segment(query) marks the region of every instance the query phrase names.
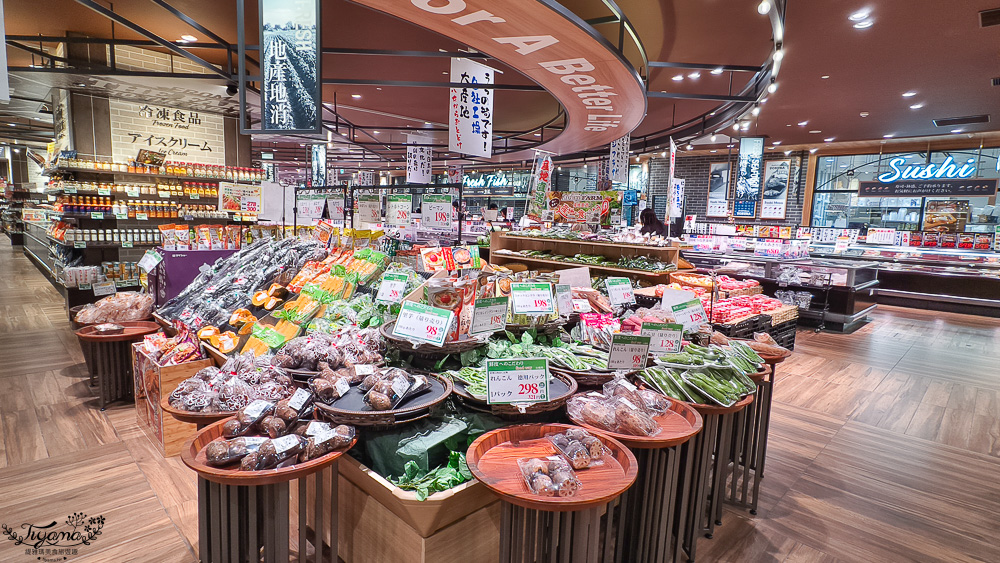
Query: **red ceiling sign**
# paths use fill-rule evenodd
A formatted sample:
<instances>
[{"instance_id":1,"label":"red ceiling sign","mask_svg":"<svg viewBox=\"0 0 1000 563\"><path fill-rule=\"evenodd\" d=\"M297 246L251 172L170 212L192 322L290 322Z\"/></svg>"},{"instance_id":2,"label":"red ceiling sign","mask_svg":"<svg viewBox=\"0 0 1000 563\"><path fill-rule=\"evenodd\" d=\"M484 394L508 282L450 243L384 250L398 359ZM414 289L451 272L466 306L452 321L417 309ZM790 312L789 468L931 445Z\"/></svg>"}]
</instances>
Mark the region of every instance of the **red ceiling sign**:
<instances>
[{"instance_id":1,"label":"red ceiling sign","mask_svg":"<svg viewBox=\"0 0 1000 563\"><path fill-rule=\"evenodd\" d=\"M357 3L403 19L463 43L506 63L532 79L560 101L567 113L568 123L563 133L538 148L562 154L600 147L632 131L641 122L646 110L645 91L640 78L631 66L582 20L537 0L506 0L502 2L482 0L352 0ZM524 154L507 154L502 159L520 159Z\"/></svg>"}]
</instances>

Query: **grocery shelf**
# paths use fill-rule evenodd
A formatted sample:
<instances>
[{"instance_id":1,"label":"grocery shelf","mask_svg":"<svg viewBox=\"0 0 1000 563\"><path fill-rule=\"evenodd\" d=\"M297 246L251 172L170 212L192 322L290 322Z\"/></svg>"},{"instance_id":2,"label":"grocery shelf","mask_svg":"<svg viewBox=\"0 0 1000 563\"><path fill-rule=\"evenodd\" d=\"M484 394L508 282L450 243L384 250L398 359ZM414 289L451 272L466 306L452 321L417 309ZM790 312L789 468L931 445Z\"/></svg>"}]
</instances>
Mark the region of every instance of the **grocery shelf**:
<instances>
[{"instance_id":1,"label":"grocery shelf","mask_svg":"<svg viewBox=\"0 0 1000 563\"><path fill-rule=\"evenodd\" d=\"M544 237L529 237L507 234L503 234L501 238L513 240L519 240L562 243L573 244L584 246L593 246L623 248L634 248L646 250L654 250L659 251L668 250L679 251L680 247L668 246L644 245L640 244L599 241L591 241L564 239Z\"/></svg>"},{"instance_id":2,"label":"grocery shelf","mask_svg":"<svg viewBox=\"0 0 1000 563\"><path fill-rule=\"evenodd\" d=\"M67 172L97 174L146 178L161 178L192 181L229 182L249 184L257 184L261 181L253 180L236 180L225 178L162 174L153 174L104 170L98 170L87 168L65 167L59 167L43 170L43 175L50 176L54 174Z\"/></svg>"},{"instance_id":3,"label":"grocery shelf","mask_svg":"<svg viewBox=\"0 0 1000 563\"><path fill-rule=\"evenodd\" d=\"M124 248L120 242L100 242L86 241L86 248ZM75 247L75 243L62 241L48 236L49 242L68 247ZM158 246L160 242L149 242L145 243L137 242L133 242L133 247L149 247Z\"/></svg>"},{"instance_id":4,"label":"grocery shelf","mask_svg":"<svg viewBox=\"0 0 1000 563\"><path fill-rule=\"evenodd\" d=\"M559 265L566 268L585 267L595 270L632 275L640 275L652 277L664 277L677 270L669 271L651 271L625 268L614 266L609 266L577 262L554 260L520 256L503 253L496 253L491 251L490 258L490 262L495 262L498 258L502 258L511 261L531 262L545 264Z\"/></svg>"}]
</instances>

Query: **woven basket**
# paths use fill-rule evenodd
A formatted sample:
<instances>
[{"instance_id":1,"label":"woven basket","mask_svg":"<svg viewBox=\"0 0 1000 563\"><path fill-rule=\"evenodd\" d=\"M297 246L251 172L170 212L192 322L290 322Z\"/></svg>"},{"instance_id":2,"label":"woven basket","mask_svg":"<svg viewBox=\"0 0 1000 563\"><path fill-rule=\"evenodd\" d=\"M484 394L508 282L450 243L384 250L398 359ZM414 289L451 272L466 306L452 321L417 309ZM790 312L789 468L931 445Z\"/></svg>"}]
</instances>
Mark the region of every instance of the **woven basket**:
<instances>
[{"instance_id":1,"label":"woven basket","mask_svg":"<svg viewBox=\"0 0 1000 563\"><path fill-rule=\"evenodd\" d=\"M547 335L558 334L561 328L567 324L567 319L560 317L559 319L536 326L508 324L505 326L506 330L518 335L528 330L535 329L538 333ZM577 316L577 321L580 319Z\"/></svg>"},{"instance_id":2,"label":"woven basket","mask_svg":"<svg viewBox=\"0 0 1000 563\"><path fill-rule=\"evenodd\" d=\"M777 309L763 313L770 317L772 326L780 325L780 324L794 320L798 318L798 308L793 305L785 305Z\"/></svg>"},{"instance_id":3,"label":"woven basket","mask_svg":"<svg viewBox=\"0 0 1000 563\"><path fill-rule=\"evenodd\" d=\"M423 345L416 347L410 341L393 336L392 331L395 324L395 320L384 323L380 329L381 335L386 339L387 344L403 352L411 352L421 354L421 355L442 357L449 354L456 354L484 346L485 342L477 340L471 339L461 341L447 342L440 347L429 345Z\"/></svg>"}]
</instances>

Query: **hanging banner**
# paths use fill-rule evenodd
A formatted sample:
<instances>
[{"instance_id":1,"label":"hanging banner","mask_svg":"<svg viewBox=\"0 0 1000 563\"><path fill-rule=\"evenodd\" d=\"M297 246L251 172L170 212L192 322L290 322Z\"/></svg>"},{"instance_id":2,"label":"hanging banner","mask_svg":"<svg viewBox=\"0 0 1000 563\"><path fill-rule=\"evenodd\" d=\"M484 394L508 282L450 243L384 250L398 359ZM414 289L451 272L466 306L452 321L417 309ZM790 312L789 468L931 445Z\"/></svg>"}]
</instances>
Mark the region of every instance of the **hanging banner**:
<instances>
[{"instance_id":1,"label":"hanging banner","mask_svg":"<svg viewBox=\"0 0 1000 563\"><path fill-rule=\"evenodd\" d=\"M422 197L421 208L421 226L425 228L442 229L451 229L452 203L453 199L451 195L447 195L427 194Z\"/></svg>"},{"instance_id":2,"label":"hanging banner","mask_svg":"<svg viewBox=\"0 0 1000 563\"><path fill-rule=\"evenodd\" d=\"M374 172L369 170L370 171L359 171L357 174L357 186L372 186L377 185L375 179Z\"/></svg>"},{"instance_id":3,"label":"hanging banner","mask_svg":"<svg viewBox=\"0 0 1000 563\"><path fill-rule=\"evenodd\" d=\"M791 160L772 160L764 163L764 182L760 218L765 219L785 219L791 164Z\"/></svg>"},{"instance_id":4,"label":"hanging banner","mask_svg":"<svg viewBox=\"0 0 1000 563\"><path fill-rule=\"evenodd\" d=\"M271 162L264 162L263 167L265 172L265 176L264 180L268 182L276 182L277 178L276 171L276 167L275 163Z\"/></svg>"},{"instance_id":5,"label":"hanging banner","mask_svg":"<svg viewBox=\"0 0 1000 563\"><path fill-rule=\"evenodd\" d=\"M464 175L464 170L463 166L459 165L449 165L447 171L448 169L448 182L454 184L459 184L463 183Z\"/></svg>"},{"instance_id":6,"label":"hanging banner","mask_svg":"<svg viewBox=\"0 0 1000 563\"><path fill-rule=\"evenodd\" d=\"M326 175L326 186L334 186L339 185L339 175L337 169L328 167Z\"/></svg>"},{"instance_id":7,"label":"hanging banner","mask_svg":"<svg viewBox=\"0 0 1000 563\"><path fill-rule=\"evenodd\" d=\"M740 149L736 182L736 189L734 201L734 215L737 217L752 218L757 216L757 203L760 197L761 187L761 169L764 147L764 137L745 137L740 140Z\"/></svg>"},{"instance_id":8,"label":"hanging banner","mask_svg":"<svg viewBox=\"0 0 1000 563\"><path fill-rule=\"evenodd\" d=\"M709 217L724 217L728 216L728 197L730 174L730 162L720 162L710 163L709 187L707 211L706 215Z\"/></svg>"},{"instance_id":9,"label":"hanging banner","mask_svg":"<svg viewBox=\"0 0 1000 563\"><path fill-rule=\"evenodd\" d=\"M684 213L684 193L686 180L682 179L673 179L671 185L669 197L669 201L668 218L674 218L683 217Z\"/></svg>"},{"instance_id":10,"label":"hanging banner","mask_svg":"<svg viewBox=\"0 0 1000 563\"><path fill-rule=\"evenodd\" d=\"M629 148L630 144L630 134L625 136L611 143L609 163L609 177L612 182L624 183L628 183Z\"/></svg>"},{"instance_id":11,"label":"hanging banner","mask_svg":"<svg viewBox=\"0 0 1000 563\"><path fill-rule=\"evenodd\" d=\"M606 226L611 225L611 217L614 210L620 211L623 192L616 191L588 192L557 192L551 191L546 193L546 211L552 212L552 221L558 223L599 223Z\"/></svg>"},{"instance_id":12,"label":"hanging banner","mask_svg":"<svg viewBox=\"0 0 1000 563\"><path fill-rule=\"evenodd\" d=\"M547 206L546 197L548 190L551 185L552 161L551 157L547 155L539 154L536 155L535 164L530 182L529 191L529 199L525 215L534 220L540 220L542 211L546 210Z\"/></svg>"},{"instance_id":13,"label":"hanging banner","mask_svg":"<svg viewBox=\"0 0 1000 563\"><path fill-rule=\"evenodd\" d=\"M427 146L418 146L408 145L406 149L406 183L427 184L431 183L432 177L431 166L432 154L431 147ZM408 143L429 143L431 139L421 136L408 136Z\"/></svg>"},{"instance_id":14,"label":"hanging banner","mask_svg":"<svg viewBox=\"0 0 1000 563\"><path fill-rule=\"evenodd\" d=\"M391 194L387 196L386 217L386 222L389 226L400 227L408 226L410 222L410 215L412 208L412 195L408 194Z\"/></svg>"},{"instance_id":15,"label":"hanging banner","mask_svg":"<svg viewBox=\"0 0 1000 563\"><path fill-rule=\"evenodd\" d=\"M677 145L670 136L669 141L670 147L669 176L669 181L668 186L674 187L674 185L676 166L676 159ZM674 216L671 211L670 217Z\"/></svg>"},{"instance_id":16,"label":"hanging banner","mask_svg":"<svg viewBox=\"0 0 1000 563\"><path fill-rule=\"evenodd\" d=\"M474 61L462 58L452 58L450 81L454 83L470 84L469 87L450 88L450 99L449 150L463 154L490 158L492 154L493 101L493 90L475 89L470 85L480 84L494 84L494 69Z\"/></svg>"},{"instance_id":17,"label":"hanging banner","mask_svg":"<svg viewBox=\"0 0 1000 563\"><path fill-rule=\"evenodd\" d=\"M261 132L274 132L321 133L322 124L320 116L321 100L321 62L319 37L320 29L320 0L298 0L291 2L284 0L260 0L260 35L262 48L261 69L263 79L261 93L263 119L261 125Z\"/></svg>"},{"instance_id":18,"label":"hanging banner","mask_svg":"<svg viewBox=\"0 0 1000 563\"><path fill-rule=\"evenodd\" d=\"M612 185L610 177L610 168L608 158L603 158L598 161L597 170L597 190L608 190L612 189Z\"/></svg>"},{"instance_id":19,"label":"hanging banner","mask_svg":"<svg viewBox=\"0 0 1000 563\"><path fill-rule=\"evenodd\" d=\"M312 145L311 158L311 181L310 186L316 187L325 186L327 179L326 164L327 166L327 145L324 143L317 143Z\"/></svg>"}]
</instances>

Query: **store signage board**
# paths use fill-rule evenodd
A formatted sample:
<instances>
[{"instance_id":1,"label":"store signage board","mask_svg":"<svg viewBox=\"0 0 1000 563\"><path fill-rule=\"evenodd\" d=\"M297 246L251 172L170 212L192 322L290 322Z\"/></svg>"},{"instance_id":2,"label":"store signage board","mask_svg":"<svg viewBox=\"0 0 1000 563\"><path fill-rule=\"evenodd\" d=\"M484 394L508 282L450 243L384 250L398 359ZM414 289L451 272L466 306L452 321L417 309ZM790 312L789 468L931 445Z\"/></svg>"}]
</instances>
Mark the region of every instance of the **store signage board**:
<instances>
[{"instance_id":1,"label":"store signage board","mask_svg":"<svg viewBox=\"0 0 1000 563\"><path fill-rule=\"evenodd\" d=\"M443 345L451 325L455 320L454 312L410 301L404 301L393 329L393 336L421 343L427 343L439 347Z\"/></svg>"},{"instance_id":2,"label":"store signage board","mask_svg":"<svg viewBox=\"0 0 1000 563\"><path fill-rule=\"evenodd\" d=\"M410 222L410 216L412 208L412 195L408 194L389 194L387 200L386 213L387 217L386 221L389 226L400 227L408 226Z\"/></svg>"},{"instance_id":3,"label":"store signage board","mask_svg":"<svg viewBox=\"0 0 1000 563\"><path fill-rule=\"evenodd\" d=\"M451 58L450 83L462 83L462 88L451 88L449 95L449 151L458 153L489 158L492 156L493 102L493 89L476 89L475 84L494 84L495 70L490 67L469 59L461 58Z\"/></svg>"},{"instance_id":4,"label":"store signage board","mask_svg":"<svg viewBox=\"0 0 1000 563\"><path fill-rule=\"evenodd\" d=\"M432 150L430 146L423 146L431 143L432 139L422 136L408 135L407 138L409 144L406 149L406 182L416 184L429 184L432 180Z\"/></svg>"},{"instance_id":5,"label":"store signage board","mask_svg":"<svg viewBox=\"0 0 1000 563\"><path fill-rule=\"evenodd\" d=\"M260 210L262 194L260 185L240 184L229 182L219 182L218 186L219 196L219 211L239 213L248 213L257 214Z\"/></svg>"},{"instance_id":6,"label":"store signage board","mask_svg":"<svg viewBox=\"0 0 1000 563\"><path fill-rule=\"evenodd\" d=\"M969 179L977 174L976 158L968 158L963 164L959 164L954 161L953 157L949 155L942 163L908 164L906 158L902 157L893 158L888 163L890 170L877 176L878 182L887 183L892 183L902 180L929 180L952 179ZM998 171L1000 171L1000 162L998 164Z\"/></svg>"},{"instance_id":7,"label":"store signage board","mask_svg":"<svg viewBox=\"0 0 1000 563\"><path fill-rule=\"evenodd\" d=\"M96 296L105 296L115 294L117 289L114 281L106 281L104 282L97 282L92 284L93 294Z\"/></svg>"},{"instance_id":8,"label":"store signage board","mask_svg":"<svg viewBox=\"0 0 1000 563\"><path fill-rule=\"evenodd\" d=\"M296 215L300 219L304 220L321 219L326 202L325 195L314 193L296 193L296 205L297 211Z\"/></svg>"},{"instance_id":9,"label":"store signage board","mask_svg":"<svg viewBox=\"0 0 1000 563\"><path fill-rule=\"evenodd\" d=\"M760 239L756 241L754 248L754 256L763 257L781 257L782 241L779 239Z\"/></svg>"},{"instance_id":10,"label":"store signage board","mask_svg":"<svg viewBox=\"0 0 1000 563\"><path fill-rule=\"evenodd\" d=\"M310 186L317 187L326 185L327 163L327 147L326 143L314 143L311 147L311 160L310 164L311 172L311 181Z\"/></svg>"},{"instance_id":11,"label":"store signage board","mask_svg":"<svg viewBox=\"0 0 1000 563\"><path fill-rule=\"evenodd\" d=\"M736 181L736 188L734 202L734 216L747 218L756 217L757 203L761 194L761 180L764 144L764 137L745 137L740 140L740 148Z\"/></svg>"},{"instance_id":12,"label":"store signage board","mask_svg":"<svg viewBox=\"0 0 1000 563\"><path fill-rule=\"evenodd\" d=\"M408 277L406 274L385 273L382 278L375 301L383 303L398 303L403 299Z\"/></svg>"},{"instance_id":13,"label":"store signage board","mask_svg":"<svg viewBox=\"0 0 1000 563\"><path fill-rule=\"evenodd\" d=\"M499 360L489 359L486 363L486 372L487 400L489 404L529 404L548 401L550 396L549 383L548 363L546 359L538 358L528 358L526 359L505 359Z\"/></svg>"},{"instance_id":14,"label":"store signage board","mask_svg":"<svg viewBox=\"0 0 1000 563\"><path fill-rule=\"evenodd\" d=\"M74 241L73 246L73 247L77 249L81 249L86 248L87 244L86 241Z\"/></svg>"},{"instance_id":15,"label":"store signage board","mask_svg":"<svg viewBox=\"0 0 1000 563\"><path fill-rule=\"evenodd\" d=\"M614 306L635 304L636 302L634 293L631 282L628 278L620 277L608 278L605 282L611 305Z\"/></svg>"},{"instance_id":16,"label":"store signage board","mask_svg":"<svg viewBox=\"0 0 1000 563\"><path fill-rule=\"evenodd\" d=\"M485 298L477 299L474 306L472 324L470 330L470 335L475 336L483 334L492 334L505 328L507 316L509 297L497 297L495 298Z\"/></svg>"},{"instance_id":17,"label":"store signage board","mask_svg":"<svg viewBox=\"0 0 1000 563\"><path fill-rule=\"evenodd\" d=\"M553 220L558 223L600 223L606 226L611 225L611 209L621 210L622 191L608 191L583 191L579 192L559 191L551 191L546 193L545 197L546 207L543 211L554 211Z\"/></svg>"},{"instance_id":18,"label":"store signage board","mask_svg":"<svg viewBox=\"0 0 1000 563\"><path fill-rule=\"evenodd\" d=\"M683 326L679 324L665 323L643 323L641 329L641 335L651 338L649 352L653 354L664 353L673 353L680 352L682 346Z\"/></svg>"},{"instance_id":19,"label":"store signage board","mask_svg":"<svg viewBox=\"0 0 1000 563\"><path fill-rule=\"evenodd\" d=\"M671 190L675 187L676 174L676 160L677 146L671 135L669 139L670 151L668 186ZM678 216L683 212L678 212L676 216L673 211L673 203L674 197L671 195L671 209L669 213L670 217ZM681 198L681 202L683 202L683 195Z\"/></svg>"},{"instance_id":20,"label":"store signage board","mask_svg":"<svg viewBox=\"0 0 1000 563\"><path fill-rule=\"evenodd\" d=\"M680 323L686 331L693 330L708 322L708 318L699 299L695 299L687 302L670 306L676 322Z\"/></svg>"},{"instance_id":21,"label":"store signage board","mask_svg":"<svg viewBox=\"0 0 1000 563\"><path fill-rule=\"evenodd\" d=\"M560 284L566 284L572 287L582 287L587 288L591 287L591 275L589 267L579 267L577 268L571 268L557 271Z\"/></svg>"},{"instance_id":22,"label":"store signage board","mask_svg":"<svg viewBox=\"0 0 1000 563\"><path fill-rule=\"evenodd\" d=\"M612 340L608 358L608 369L633 371L641 369L645 366L651 343L651 337L621 334L614 334Z\"/></svg>"},{"instance_id":23,"label":"store signage board","mask_svg":"<svg viewBox=\"0 0 1000 563\"><path fill-rule=\"evenodd\" d=\"M868 244L891 245L895 244L897 231L895 229L887 228L869 228L866 237L866 241Z\"/></svg>"},{"instance_id":24,"label":"store signage board","mask_svg":"<svg viewBox=\"0 0 1000 563\"><path fill-rule=\"evenodd\" d=\"M565 284L555 284L556 301L558 313L563 316L569 316L573 311L572 286Z\"/></svg>"},{"instance_id":25,"label":"store signage board","mask_svg":"<svg viewBox=\"0 0 1000 563\"><path fill-rule=\"evenodd\" d=\"M143 150L165 153L166 160L201 164L224 165L226 151L224 121L222 115L173 107L151 102L131 102L112 98L109 102L112 157L115 162L126 162Z\"/></svg>"},{"instance_id":26,"label":"store signage board","mask_svg":"<svg viewBox=\"0 0 1000 563\"><path fill-rule=\"evenodd\" d=\"M361 186L372 186L377 185L375 180L375 176L373 171L369 170L365 170L357 172L357 183L354 185Z\"/></svg>"},{"instance_id":27,"label":"store signage board","mask_svg":"<svg viewBox=\"0 0 1000 563\"><path fill-rule=\"evenodd\" d=\"M555 311L552 293L552 285L547 283L512 283L511 287L512 307L514 314L541 315L551 314Z\"/></svg>"},{"instance_id":28,"label":"store signage board","mask_svg":"<svg viewBox=\"0 0 1000 563\"><path fill-rule=\"evenodd\" d=\"M675 178L672 182L669 197L669 205L668 216L670 219L682 217L684 210L685 190L686 180Z\"/></svg>"},{"instance_id":29,"label":"store signage board","mask_svg":"<svg viewBox=\"0 0 1000 563\"><path fill-rule=\"evenodd\" d=\"M357 219L360 224L375 224L381 222L381 203L379 194L364 194L357 196L358 209Z\"/></svg>"},{"instance_id":30,"label":"store signage board","mask_svg":"<svg viewBox=\"0 0 1000 563\"><path fill-rule=\"evenodd\" d=\"M422 217L421 222L421 226L425 228L440 229L451 229L452 224L452 220L453 199L451 195L429 194L422 196L421 209Z\"/></svg>"},{"instance_id":31,"label":"store signage board","mask_svg":"<svg viewBox=\"0 0 1000 563\"><path fill-rule=\"evenodd\" d=\"M320 0L260 0L261 73L263 78L261 90L262 112L261 133L322 133L320 113L322 106L321 92L320 15Z\"/></svg>"},{"instance_id":32,"label":"store signage board","mask_svg":"<svg viewBox=\"0 0 1000 563\"><path fill-rule=\"evenodd\" d=\"M692 291L672 289L664 289L661 301L661 309L668 310L674 305L691 301L693 299L697 299L697 295Z\"/></svg>"},{"instance_id":33,"label":"store signage board","mask_svg":"<svg viewBox=\"0 0 1000 563\"><path fill-rule=\"evenodd\" d=\"M588 313L593 311L592 307L588 299L572 299L573 311L579 313Z\"/></svg>"},{"instance_id":34,"label":"store signage board","mask_svg":"<svg viewBox=\"0 0 1000 563\"><path fill-rule=\"evenodd\" d=\"M791 160L784 159L782 160L771 160L764 163L764 180L760 219L785 219L791 167Z\"/></svg>"},{"instance_id":35,"label":"store signage board","mask_svg":"<svg viewBox=\"0 0 1000 563\"><path fill-rule=\"evenodd\" d=\"M963 179L902 180L890 183L876 182L860 182L859 197L881 197L914 196L934 197L939 196L969 196L988 197L996 195L998 186L998 179L970 178Z\"/></svg>"},{"instance_id":36,"label":"store signage board","mask_svg":"<svg viewBox=\"0 0 1000 563\"><path fill-rule=\"evenodd\" d=\"M548 190L551 185L551 176L553 168L551 156L544 154L536 154L533 165L532 175L529 185L528 198L525 214L528 217L538 220L542 212L547 209L547 202L546 198Z\"/></svg>"},{"instance_id":37,"label":"store signage board","mask_svg":"<svg viewBox=\"0 0 1000 563\"><path fill-rule=\"evenodd\" d=\"M630 135L626 135L611 143L610 147L609 162L609 179L613 182L624 183L628 184L628 172L630 139Z\"/></svg>"}]
</instances>

